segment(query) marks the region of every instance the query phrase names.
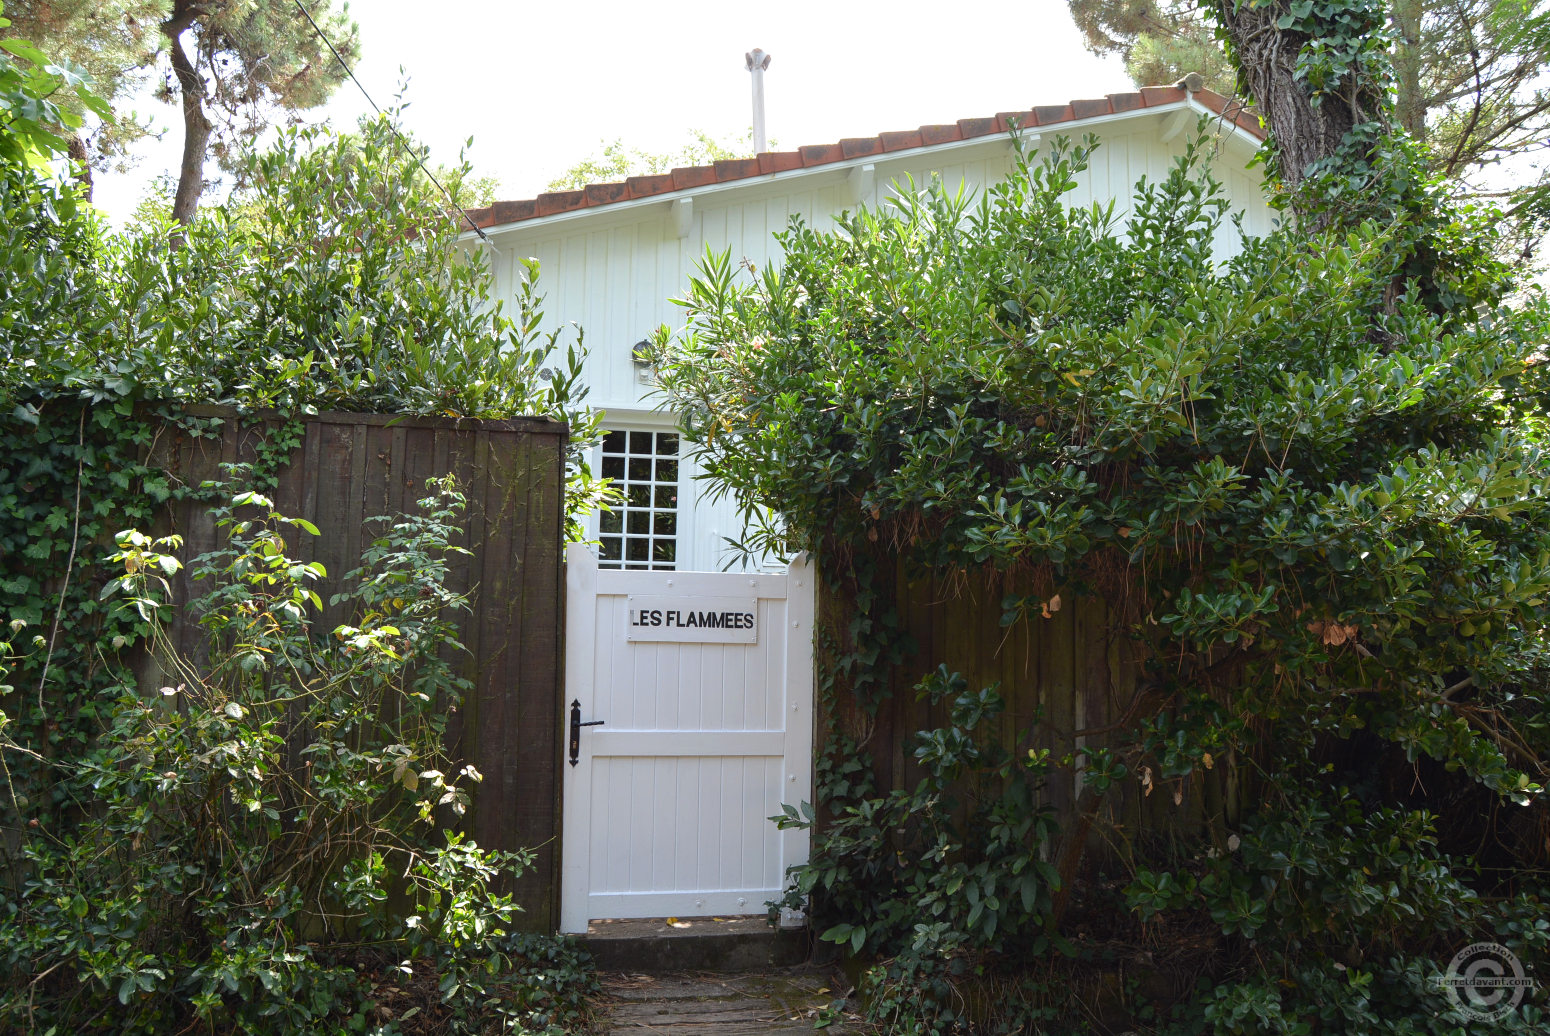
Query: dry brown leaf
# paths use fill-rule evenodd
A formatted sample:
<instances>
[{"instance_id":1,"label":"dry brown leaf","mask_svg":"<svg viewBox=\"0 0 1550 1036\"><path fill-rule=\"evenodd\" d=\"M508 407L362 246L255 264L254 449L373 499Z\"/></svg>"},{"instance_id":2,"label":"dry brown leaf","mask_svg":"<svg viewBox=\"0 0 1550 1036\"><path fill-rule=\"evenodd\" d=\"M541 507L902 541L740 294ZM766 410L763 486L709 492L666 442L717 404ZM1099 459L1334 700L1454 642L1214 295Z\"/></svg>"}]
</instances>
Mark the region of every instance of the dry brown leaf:
<instances>
[{"instance_id":1,"label":"dry brown leaf","mask_svg":"<svg viewBox=\"0 0 1550 1036\"><path fill-rule=\"evenodd\" d=\"M1307 624L1307 629L1319 637L1322 643L1327 646L1340 646L1357 639L1359 632L1359 627L1355 625L1346 625L1331 621L1318 620Z\"/></svg>"}]
</instances>

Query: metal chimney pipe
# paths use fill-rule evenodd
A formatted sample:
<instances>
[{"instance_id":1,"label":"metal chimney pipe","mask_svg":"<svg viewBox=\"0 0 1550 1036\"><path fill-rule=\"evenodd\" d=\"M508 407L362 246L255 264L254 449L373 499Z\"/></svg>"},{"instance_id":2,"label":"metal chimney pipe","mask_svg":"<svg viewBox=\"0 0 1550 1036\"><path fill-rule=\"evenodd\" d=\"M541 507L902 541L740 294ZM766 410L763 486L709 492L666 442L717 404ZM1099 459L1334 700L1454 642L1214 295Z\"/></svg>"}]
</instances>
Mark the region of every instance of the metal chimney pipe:
<instances>
[{"instance_id":1,"label":"metal chimney pipe","mask_svg":"<svg viewBox=\"0 0 1550 1036\"><path fill-rule=\"evenodd\" d=\"M768 151L765 123L763 72L769 67L771 56L758 47L745 54L746 67L752 76L753 140L755 154Z\"/></svg>"}]
</instances>

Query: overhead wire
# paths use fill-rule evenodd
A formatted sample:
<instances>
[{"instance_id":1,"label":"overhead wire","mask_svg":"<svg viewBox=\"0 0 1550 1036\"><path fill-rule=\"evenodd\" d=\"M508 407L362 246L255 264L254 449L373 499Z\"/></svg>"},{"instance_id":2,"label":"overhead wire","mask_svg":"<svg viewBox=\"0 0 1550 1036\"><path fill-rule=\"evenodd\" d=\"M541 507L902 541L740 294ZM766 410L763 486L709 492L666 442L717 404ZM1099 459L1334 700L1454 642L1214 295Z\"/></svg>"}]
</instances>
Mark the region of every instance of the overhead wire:
<instances>
[{"instance_id":1,"label":"overhead wire","mask_svg":"<svg viewBox=\"0 0 1550 1036\"><path fill-rule=\"evenodd\" d=\"M425 164L422 154L409 143L392 119L388 119L389 127L408 153L414 156L420 168L475 232L482 241L493 246L489 238L463 207L452 196ZM292 0L357 88L380 117L386 115L361 83L347 62L301 0Z\"/></svg>"}]
</instances>

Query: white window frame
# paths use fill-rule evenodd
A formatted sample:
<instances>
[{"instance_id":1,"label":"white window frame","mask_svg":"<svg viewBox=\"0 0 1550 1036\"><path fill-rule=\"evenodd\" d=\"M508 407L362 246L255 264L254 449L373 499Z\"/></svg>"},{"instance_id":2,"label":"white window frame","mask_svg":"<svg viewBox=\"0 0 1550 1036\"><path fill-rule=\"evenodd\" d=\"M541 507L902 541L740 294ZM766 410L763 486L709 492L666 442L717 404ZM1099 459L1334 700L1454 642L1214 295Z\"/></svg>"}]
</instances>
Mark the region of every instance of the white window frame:
<instances>
[{"instance_id":1,"label":"white window frame","mask_svg":"<svg viewBox=\"0 0 1550 1036\"><path fill-rule=\"evenodd\" d=\"M671 563L659 561L652 557L656 536L655 530L646 534L629 532L630 512L628 505L612 512L621 516L621 531L603 532L604 516L601 512L588 518L587 536L601 566L629 571L669 571L692 570L695 501L688 492L693 483L680 430L672 415L659 413L606 411L602 422L604 438L613 431L629 434L648 433L654 436L664 433L679 435L675 492L674 558ZM645 562L631 562L628 558L629 538L647 535L648 556ZM602 537L620 536L620 559L603 560ZM595 474L605 475L603 443L592 449L591 464ZM627 449L625 469L628 476L630 458L642 455L634 454L632 442ZM654 478L651 482L653 497L658 487L668 484L656 482ZM649 512L655 514L657 509L654 500ZM619 484L628 487L631 481L627 478Z\"/></svg>"}]
</instances>

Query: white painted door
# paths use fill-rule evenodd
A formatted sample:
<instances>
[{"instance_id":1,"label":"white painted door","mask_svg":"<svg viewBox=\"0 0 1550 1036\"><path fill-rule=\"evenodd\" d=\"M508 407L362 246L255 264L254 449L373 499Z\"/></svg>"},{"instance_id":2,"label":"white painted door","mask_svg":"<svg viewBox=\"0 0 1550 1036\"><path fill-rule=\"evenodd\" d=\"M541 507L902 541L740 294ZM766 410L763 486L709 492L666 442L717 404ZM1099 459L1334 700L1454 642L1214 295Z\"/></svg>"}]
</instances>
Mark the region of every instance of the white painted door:
<instances>
[{"instance_id":1,"label":"white painted door","mask_svg":"<svg viewBox=\"0 0 1550 1036\"><path fill-rule=\"evenodd\" d=\"M811 567L799 561L780 574L600 570L589 550L573 544L567 566L566 751L562 840L561 929L584 933L589 919L762 913L782 892L787 867L807 860L807 831L779 831L770 819L784 803L811 801L814 588ZM571 766L571 703L579 709L580 726Z\"/></svg>"}]
</instances>

